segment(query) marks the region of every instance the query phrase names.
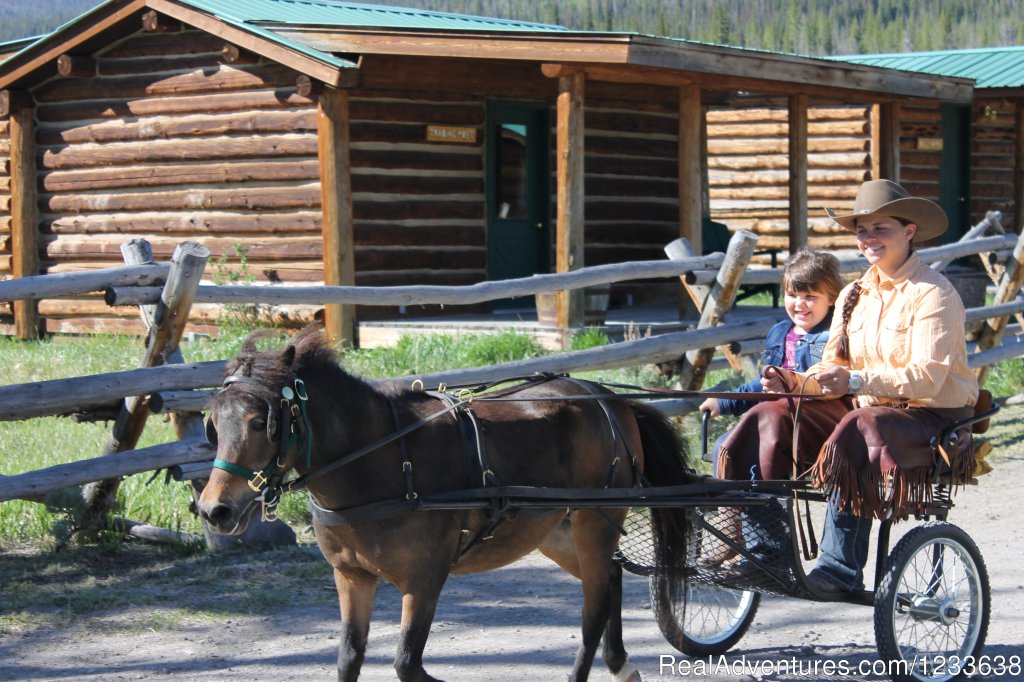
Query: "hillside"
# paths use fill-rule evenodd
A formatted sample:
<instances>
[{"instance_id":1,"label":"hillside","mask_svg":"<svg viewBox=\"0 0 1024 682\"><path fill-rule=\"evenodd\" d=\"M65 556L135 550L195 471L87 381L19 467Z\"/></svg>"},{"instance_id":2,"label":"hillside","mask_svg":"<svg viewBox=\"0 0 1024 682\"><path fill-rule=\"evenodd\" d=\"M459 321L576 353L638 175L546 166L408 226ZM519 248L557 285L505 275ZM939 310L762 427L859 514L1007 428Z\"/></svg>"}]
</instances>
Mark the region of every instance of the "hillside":
<instances>
[{"instance_id":1,"label":"hillside","mask_svg":"<svg viewBox=\"0 0 1024 682\"><path fill-rule=\"evenodd\" d=\"M365 0L372 4L392 5L560 24L575 30L624 31L815 55L915 51L1024 44L1024 0L944 0L940 3L907 0L517 0ZM0 41L42 34L97 4L101 0L0 0Z\"/></svg>"}]
</instances>

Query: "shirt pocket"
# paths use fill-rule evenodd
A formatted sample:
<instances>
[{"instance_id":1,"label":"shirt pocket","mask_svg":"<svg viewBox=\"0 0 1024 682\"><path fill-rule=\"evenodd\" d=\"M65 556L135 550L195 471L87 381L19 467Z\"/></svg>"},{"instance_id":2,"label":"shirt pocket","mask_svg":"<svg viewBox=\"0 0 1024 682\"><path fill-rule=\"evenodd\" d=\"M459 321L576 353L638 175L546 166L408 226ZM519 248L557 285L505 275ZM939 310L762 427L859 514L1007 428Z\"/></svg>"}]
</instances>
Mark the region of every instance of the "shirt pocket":
<instances>
[{"instance_id":1,"label":"shirt pocket","mask_svg":"<svg viewBox=\"0 0 1024 682\"><path fill-rule=\"evenodd\" d=\"M910 325L906 320L902 319L882 321L881 330L880 349L883 355L883 360L887 360L897 367L902 367L908 365L910 353Z\"/></svg>"},{"instance_id":2,"label":"shirt pocket","mask_svg":"<svg viewBox=\"0 0 1024 682\"><path fill-rule=\"evenodd\" d=\"M767 345L766 346L761 356L762 365L781 365L783 363L785 353L784 344L776 343L772 343Z\"/></svg>"}]
</instances>

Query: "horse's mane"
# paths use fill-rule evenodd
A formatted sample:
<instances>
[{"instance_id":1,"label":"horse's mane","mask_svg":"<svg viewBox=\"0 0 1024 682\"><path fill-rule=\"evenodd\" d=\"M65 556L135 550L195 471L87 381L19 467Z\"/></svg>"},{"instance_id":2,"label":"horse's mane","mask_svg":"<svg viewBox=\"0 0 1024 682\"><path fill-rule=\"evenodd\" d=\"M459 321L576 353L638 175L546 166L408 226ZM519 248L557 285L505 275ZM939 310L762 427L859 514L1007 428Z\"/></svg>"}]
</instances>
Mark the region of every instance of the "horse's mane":
<instances>
[{"instance_id":1,"label":"horse's mane","mask_svg":"<svg viewBox=\"0 0 1024 682\"><path fill-rule=\"evenodd\" d=\"M330 346L322 328L318 325L310 325L299 331L292 339L284 352L276 350L260 351L255 344L258 340L275 334L266 330L253 332L245 340L237 356L225 364L225 376L236 374L255 377L272 386L281 386L290 382L290 378L297 374L327 380L335 384L339 390L352 390L357 384L369 389L369 385L345 371L338 362L336 353Z\"/></svg>"}]
</instances>

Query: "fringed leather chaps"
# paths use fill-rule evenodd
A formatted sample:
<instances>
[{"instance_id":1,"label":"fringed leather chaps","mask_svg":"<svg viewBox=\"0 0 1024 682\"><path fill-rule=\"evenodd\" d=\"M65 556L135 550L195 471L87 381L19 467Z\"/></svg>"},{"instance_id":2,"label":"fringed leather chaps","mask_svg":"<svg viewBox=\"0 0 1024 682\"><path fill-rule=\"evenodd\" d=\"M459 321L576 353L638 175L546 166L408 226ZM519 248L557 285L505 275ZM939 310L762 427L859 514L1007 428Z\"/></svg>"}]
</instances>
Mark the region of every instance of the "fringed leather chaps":
<instances>
[{"instance_id":1,"label":"fringed leather chaps","mask_svg":"<svg viewBox=\"0 0 1024 682\"><path fill-rule=\"evenodd\" d=\"M751 480L753 467L757 466L755 478L766 480L790 479L794 473L793 448L793 415L787 398L774 401L760 402L745 414L724 440L719 452L717 477L734 480ZM848 399L834 400L805 400L801 408L798 445L801 461L796 463L796 471L802 474L810 467L822 445L852 406Z\"/></svg>"},{"instance_id":2,"label":"fringed leather chaps","mask_svg":"<svg viewBox=\"0 0 1024 682\"><path fill-rule=\"evenodd\" d=\"M890 515L901 520L912 513L918 513L931 501L935 456L929 441L953 422L971 417L973 407L943 409L935 408L901 408L873 406L850 411L839 423L825 442L812 469L814 485L839 495L839 508L846 508L858 516L884 518ZM963 480L970 477L971 457L967 451L956 453L953 469L954 480Z\"/></svg>"}]
</instances>

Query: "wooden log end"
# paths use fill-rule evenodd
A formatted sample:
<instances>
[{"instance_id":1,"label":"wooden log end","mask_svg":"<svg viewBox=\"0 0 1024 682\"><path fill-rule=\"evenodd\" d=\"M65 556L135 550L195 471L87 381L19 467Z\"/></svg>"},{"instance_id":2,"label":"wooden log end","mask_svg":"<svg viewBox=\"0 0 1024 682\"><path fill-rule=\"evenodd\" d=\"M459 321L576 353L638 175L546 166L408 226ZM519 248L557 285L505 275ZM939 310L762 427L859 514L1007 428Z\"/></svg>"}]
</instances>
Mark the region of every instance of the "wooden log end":
<instances>
[{"instance_id":1,"label":"wooden log end","mask_svg":"<svg viewBox=\"0 0 1024 682\"><path fill-rule=\"evenodd\" d=\"M96 65L94 60L87 56L67 54L63 54L58 57L57 64L57 70L59 75L63 77L84 78L92 77L96 75Z\"/></svg>"},{"instance_id":2,"label":"wooden log end","mask_svg":"<svg viewBox=\"0 0 1024 682\"><path fill-rule=\"evenodd\" d=\"M255 64L259 62L261 56L232 44L226 44L221 51L221 59L224 63L231 64Z\"/></svg>"},{"instance_id":3,"label":"wooden log end","mask_svg":"<svg viewBox=\"0 0 1024 682\"><path fill-rule=\"evenodd\" d=\"M317 97L322 91L323 87L323 83L317 80L311 79L308 75L302 74L296 80L296 91L297 95L307 98Z\"/></svg>"},{"instance_id":4,"label":"wooden log end","mask_svg":"<svg viewBox=\"0 0 1024 682\"><path fill-rule=\"evenodd\" d=\"M142 27L144 31L153 32L180 32L183 28L179 21L163 15L154 10L151 10L142 15Z\"/></svg>"},{"instance_id":5,"label":"wooden log end","mask_svg":"<svg viewBox=\"0 0 1024 682\"><path fill-rule=\"evenodd\" d=\"M28 92L20 90L9 90L0 90L0 117L7 117L18 110L31 107L33 103L32 97Z\"/></svg>"}]
</instances>

